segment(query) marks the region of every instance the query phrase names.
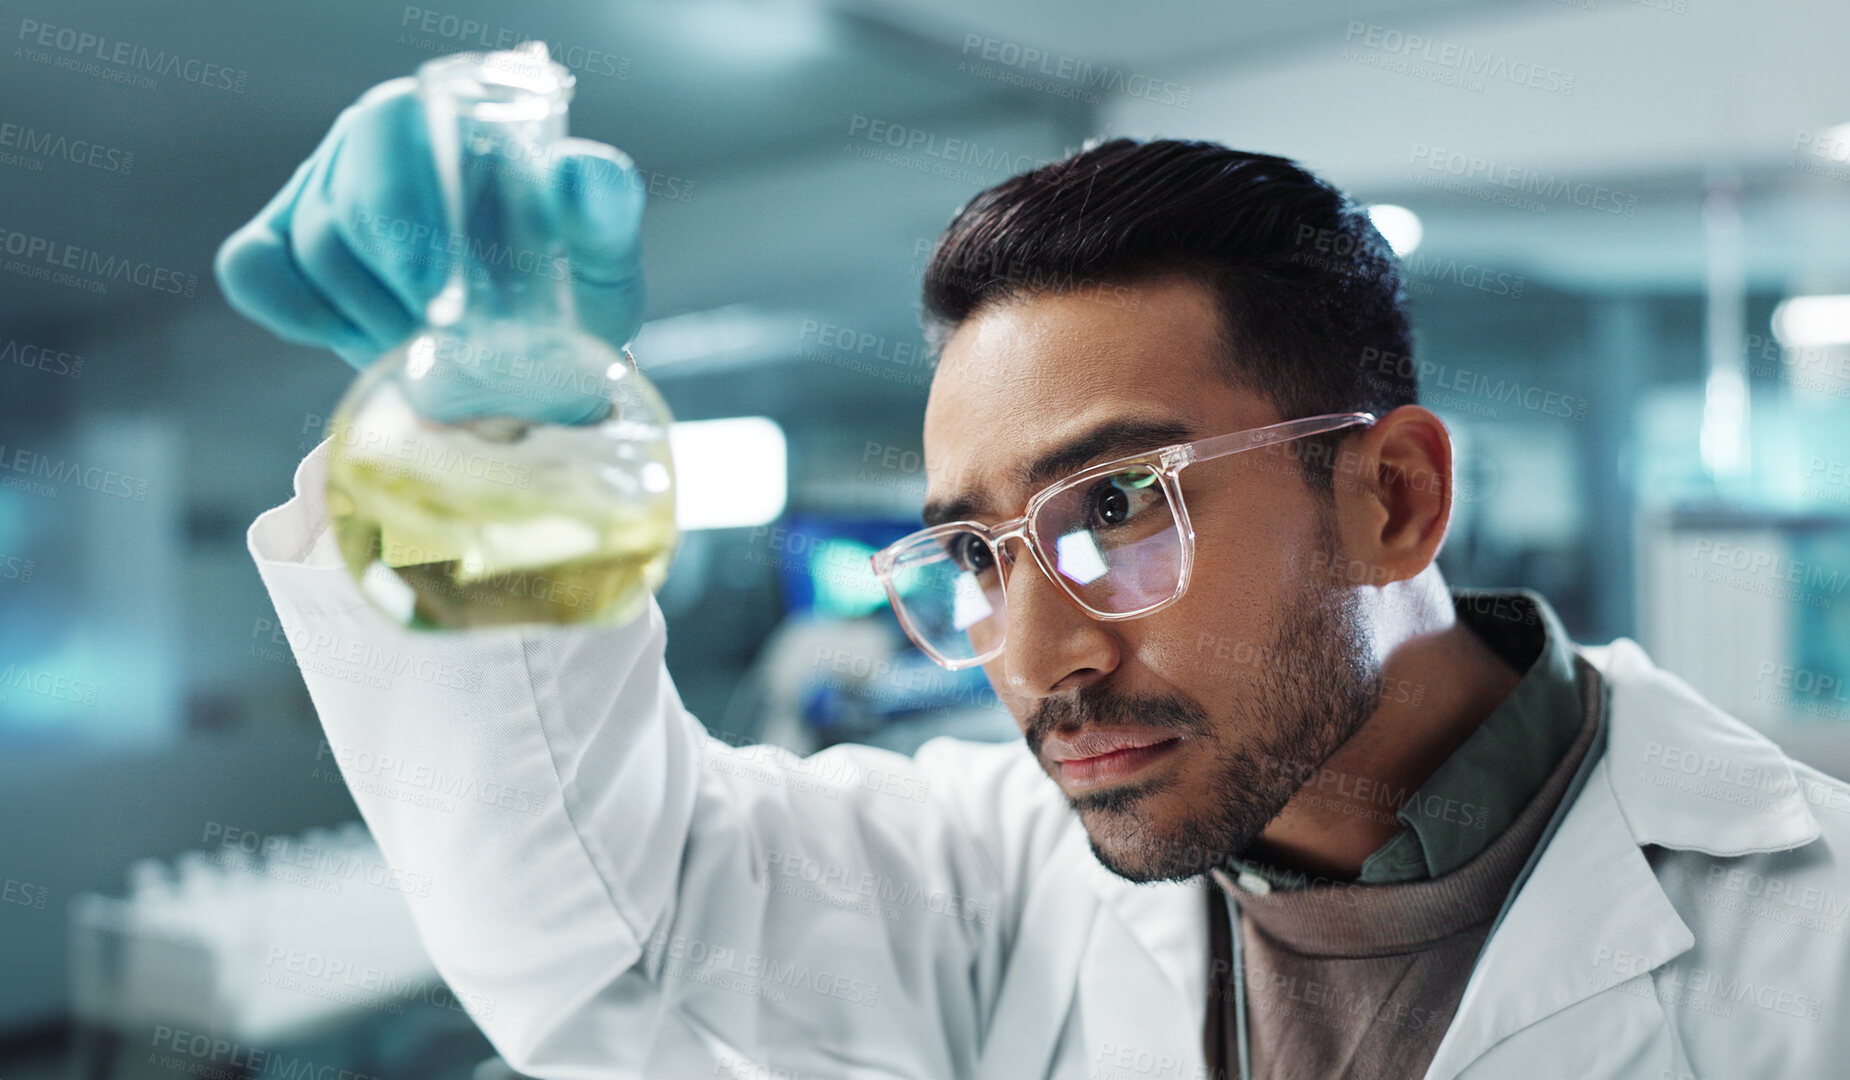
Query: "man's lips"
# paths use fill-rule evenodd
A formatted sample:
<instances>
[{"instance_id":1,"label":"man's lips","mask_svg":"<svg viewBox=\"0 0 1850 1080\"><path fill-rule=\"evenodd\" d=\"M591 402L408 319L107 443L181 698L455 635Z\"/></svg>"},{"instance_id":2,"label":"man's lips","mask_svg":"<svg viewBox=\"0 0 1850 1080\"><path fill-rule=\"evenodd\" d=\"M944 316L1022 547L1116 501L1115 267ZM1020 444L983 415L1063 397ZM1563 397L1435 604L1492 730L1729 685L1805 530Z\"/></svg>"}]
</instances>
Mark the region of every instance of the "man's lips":
<instances>
[{"instance_id":1,"label":"man's lips","mask_svg":"<svg viewBox=\"0 0 1850 1080\"><path fill-rule=\"evenodd\" d=\"M1059 777L1069 789L1085 789L1123 781L1175 750L1180 745L1180 737L1170 733L1151 729L1121 728L1090 728L1069 739L1050 734L1043 742L1044 753L1057 767Z\"/></svg>"}]
</instances>

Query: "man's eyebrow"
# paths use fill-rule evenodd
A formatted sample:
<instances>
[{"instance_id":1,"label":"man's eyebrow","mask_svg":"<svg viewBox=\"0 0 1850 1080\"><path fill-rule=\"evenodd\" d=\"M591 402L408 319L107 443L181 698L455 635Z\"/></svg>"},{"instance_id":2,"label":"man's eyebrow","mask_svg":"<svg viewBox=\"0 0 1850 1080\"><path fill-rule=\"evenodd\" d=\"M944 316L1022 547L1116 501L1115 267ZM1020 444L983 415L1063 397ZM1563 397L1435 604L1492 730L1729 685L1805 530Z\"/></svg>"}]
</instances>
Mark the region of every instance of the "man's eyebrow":
<instances>
[{"instance_id":1,"label":"man's eyebrow","mask_svg":"<svg viewBox=\"0 0 1850 1080\"><path fill-rule=\"evenodd\" d=\"M1099 459L1122 456L1191 440L1195 437L1193 426L1178 420L1146 419L1118 419L1102 423L1031 461L1012 470L1009 478L1015 488L1033 492ZM990 498L980 493L968 492L926 503L921 519L927 527L951 521L970 519L994 513Z\"/></svg>"}]
</instances>

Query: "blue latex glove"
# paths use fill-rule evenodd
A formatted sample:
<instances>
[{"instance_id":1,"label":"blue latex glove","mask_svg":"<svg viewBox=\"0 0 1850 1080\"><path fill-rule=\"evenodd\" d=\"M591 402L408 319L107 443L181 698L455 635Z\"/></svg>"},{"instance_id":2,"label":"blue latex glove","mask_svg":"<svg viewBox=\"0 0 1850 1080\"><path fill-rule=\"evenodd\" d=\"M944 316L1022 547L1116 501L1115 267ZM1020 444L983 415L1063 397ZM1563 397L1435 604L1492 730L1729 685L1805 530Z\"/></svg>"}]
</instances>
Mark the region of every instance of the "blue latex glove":
<instances>
[{"instance_id":1,"label":"blue latex glove","mask_svg":"<svg viewBox=\"0 0 1850 1080\"><path fill-rule=\"evenodd\" d=\"M390 245L363 236L360 223L385 220L424 223L440 234L446 225L415 78L405 77L377 85L339 115L320 145L262 211L223 243L215 261L216 280L234 309L288 341L327 347L361 370L421 325L426 304L443 286L442 259L393 258ZM639 236L644 193L629 158L611 146L582 139L567 139L552 163L558 234L572 266L580 326L618 348L627 343L640 327L643 295Z\"/></svg>"}]
</instances>

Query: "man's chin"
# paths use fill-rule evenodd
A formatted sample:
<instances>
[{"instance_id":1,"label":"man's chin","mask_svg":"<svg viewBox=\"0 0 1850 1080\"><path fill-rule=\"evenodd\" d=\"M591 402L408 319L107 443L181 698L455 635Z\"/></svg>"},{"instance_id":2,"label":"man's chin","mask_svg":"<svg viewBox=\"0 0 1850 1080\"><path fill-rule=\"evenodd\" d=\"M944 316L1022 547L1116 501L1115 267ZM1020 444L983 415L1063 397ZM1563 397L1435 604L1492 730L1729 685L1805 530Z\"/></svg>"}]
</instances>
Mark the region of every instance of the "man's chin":
<instances>
[{"instance_id":1,"label":"man's chin","mask_svg":"<svg viewBox=\"0 0 1850 1080\"><path fill-rule=\"evenodd\" d=\"M1184 851L1186 845L1152 845L1142 840L1125 841L1121 836L1102 835L1088 825L1088 837L1093 854L1104 867L1116 875L1136 883L1145 883L1188 879L1205 872L1210 864L1199 857L1189 858Z\"/></svg>"},{"instance_id":2,"label":"man's chin","mask_svg":"<svg viewBox=\"0 0 1850 1080\"><path fill-rule=\"evenodd\" d=\"M1272 816L1259 806L1220 807L1221 815L1203 817L1201 801L1165 784L1158 782L1089 793L1071 802L1087 834L1092 851L1102 865L1119 876L1135 882L1180 881L1198 876L1249 849Z\"/></svg>"},{"instance_id":3,"label":"man's chin","mask_svg":"<svg viewBox=\"0 0 1850 1080\"><path fill-rule=\"evenodd\" d=\"M1163 796L1143 798L1143 805L1134 810L1079 808L1078 813L1096 859L1111 872L1134 882L1184 880L1203 873L1222 862L1228 853L1203 844L1204 832L1190 828L1166 829L1155 826L1154 822L1179 820L1181 816L1152 813Z\"/></svg>"}]
</instances>

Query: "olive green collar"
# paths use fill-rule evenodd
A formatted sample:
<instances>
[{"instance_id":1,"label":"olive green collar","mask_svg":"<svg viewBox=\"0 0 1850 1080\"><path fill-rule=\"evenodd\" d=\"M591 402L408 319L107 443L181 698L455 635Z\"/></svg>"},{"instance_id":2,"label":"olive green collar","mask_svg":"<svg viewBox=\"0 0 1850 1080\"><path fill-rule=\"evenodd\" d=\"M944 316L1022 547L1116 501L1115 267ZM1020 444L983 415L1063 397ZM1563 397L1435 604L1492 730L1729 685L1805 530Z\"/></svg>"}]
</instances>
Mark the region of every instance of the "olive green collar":
<instances>
[{"instance_id":1,"label":"olive green collar","mask_svg":"<svg viewBox=\"0 0 1850 1080\"><path fill-rule=\"evenodd\" d=\"M1515 819L1540 788L1573 741L1583 721L1570 640L1551 606L1534 590L1458 589L1450 590L1458 618L1522 676L1512 692L1415 792L1353 782L1343 794L1348 806L1358 796L1382 815L1392 813L1402 829L1364 861L1357 881L1370 884L1419 880L1447 874L1480 852ZM1225 867L1243 888L1265 890L1302 888L1311 882L1303 874L1251 860L1229 857ZM1383 694L1423 695L1424 687L1387 686Z\"/></svg>"}]
</instances>

